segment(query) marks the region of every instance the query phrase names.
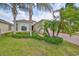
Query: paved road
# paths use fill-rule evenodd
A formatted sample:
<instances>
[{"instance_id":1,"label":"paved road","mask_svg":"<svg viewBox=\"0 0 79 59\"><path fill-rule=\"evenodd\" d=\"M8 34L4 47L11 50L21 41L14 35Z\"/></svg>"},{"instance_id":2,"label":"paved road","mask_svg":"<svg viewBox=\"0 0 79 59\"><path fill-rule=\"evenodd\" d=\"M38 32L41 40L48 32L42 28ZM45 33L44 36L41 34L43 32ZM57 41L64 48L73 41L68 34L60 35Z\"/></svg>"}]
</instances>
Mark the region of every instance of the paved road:
<instances>
[{"instance_id":1,"label":"paved road","mask_svg":"<svg viewBox=\"0 0 79 59\"><path fill-rule=\"evenodd\" d=\"M70 37L68 34L61 33L57 36L64 38L64 40L68 41L77 45L79 45L79 36L78 35L74 35ZM50 30L49 32L52 37L52 32Z\"/></svg>"}]
</instances>

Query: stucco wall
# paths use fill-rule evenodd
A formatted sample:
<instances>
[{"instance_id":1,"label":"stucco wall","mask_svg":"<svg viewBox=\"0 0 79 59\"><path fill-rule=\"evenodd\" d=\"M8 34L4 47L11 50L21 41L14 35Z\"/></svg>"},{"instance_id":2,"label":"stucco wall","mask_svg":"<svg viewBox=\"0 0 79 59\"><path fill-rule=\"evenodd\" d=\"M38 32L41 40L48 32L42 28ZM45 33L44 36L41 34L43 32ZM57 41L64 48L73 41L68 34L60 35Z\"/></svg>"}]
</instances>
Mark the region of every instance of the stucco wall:
<instances>
[{"instance_id":1,"label":"stucco wall","mask_svg":"<svg viewBox=\"0 0 79 59\"><path fill-rule=\"evenodd\" d=\"M0 22L0 34L3 33L9 32L12 31L12 26L10 30L9 28L11 25L3 23Z\"/></svg>"},{"instance_id":2,"label":"stucco wall","mask_svg":"<svg viewBox=\"0 0 79 59\"><path fill-rule=\"evenodd\" d=\"M21 28L21 26L23 26L27 27L27 30L25 31L29 32L30 30L30 26L29 25L31 24L24 22L17 22L17 31L22 31Z\"/></svg>"},{"instance_id":3,"label":"stucco wall","mask_svg":"<svg viewBox=\"0 0 79 59\"><path fill-rule=\"evenodd\" d=\"M44 33L43 27L44 29L43 24L44 26L44 21L41 21L37 23L33 26L33 31L40 33Z\"/></svg>"}]
</instances>

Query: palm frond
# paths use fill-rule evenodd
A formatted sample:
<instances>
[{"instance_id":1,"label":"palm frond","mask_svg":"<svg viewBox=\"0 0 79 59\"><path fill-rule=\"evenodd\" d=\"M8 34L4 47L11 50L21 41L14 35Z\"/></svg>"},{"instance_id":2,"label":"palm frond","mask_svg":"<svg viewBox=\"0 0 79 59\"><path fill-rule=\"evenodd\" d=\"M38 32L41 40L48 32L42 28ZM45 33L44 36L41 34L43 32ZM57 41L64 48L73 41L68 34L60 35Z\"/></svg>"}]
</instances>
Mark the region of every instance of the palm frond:
<instances>
[{"instance_id":1,"label":"palm frond","mask_svg":"<svg viewBox=\"0 0 79 59\"><path fill-rule=\"evenodd\" d=\"M19 9L23 11L28 12L29 10L29 5L32 4L32 7L36 6L34 4L34 3L18 3Z\"/></svg>"},{"instance_id":2,"label":"palm frond","mask_svg":"<svg viewBox=\"0 0 79 59\"><path fill-rule=\"evenodd\" d=\"M7 4L9 3L0 3L0 8L5 10L6 8L6 10L10 10L11 7Z\"/></svg>"},{"instance_id":3,"label":"palm frond","mask_svg":"<svg viewBox=\"0 0 79 59\"><path fill-rule=\"evenodd\" d=\"M37 4L37 9L41 11L41 10L44 11L50 11L52 8L52 4L46 3L37 3L36 6Z\"/></svg>"}]
</instances>

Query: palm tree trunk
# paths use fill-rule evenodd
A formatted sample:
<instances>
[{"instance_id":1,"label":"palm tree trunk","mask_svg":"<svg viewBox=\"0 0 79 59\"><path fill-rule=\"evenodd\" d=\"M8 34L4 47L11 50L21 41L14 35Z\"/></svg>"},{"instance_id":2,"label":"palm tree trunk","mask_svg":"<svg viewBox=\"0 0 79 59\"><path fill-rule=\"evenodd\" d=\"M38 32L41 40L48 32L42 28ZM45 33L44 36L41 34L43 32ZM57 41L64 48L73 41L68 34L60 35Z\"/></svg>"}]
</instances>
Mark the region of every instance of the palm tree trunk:
<instances>
[{"instance_id":1,"label":"palm tree trunk","mask_svg":"<svg viewBox=\"0 0 79 59\"><path fill-rule=\"evenodd\" d=\"M30 36L32 36L32 4L30 2L29 7L29 15L30 27Z\"/></svg>"},{"instance_id":2,"label":"palm tree trunk","mask_svg":"<svg viewBox=\"0 0 79 59\"><path fill-rule=\"evenodd\" d=\"M48 29L46 29L47 35L50 36Z\"/></svg>"},{"instance_id":3,"label":"palm tree trunk","mask_svg":"<svg viewBox=\"0 0 79 59\"><path fill-rule=\"evenodd\" d=\"M55 31L53 29L53 36L55 36Z\"/></svg>"},{"instance_id":4,"label":"palm tree trunk","mask_svg":"<svg viewBox=\"0 0 79 59\"><path fill-rule=\"evenodd\" d=\"M59 24L58 30L56 36L58 36L60 32L60 26Z\"/></svg>"},{"instance_id":5,"label":"palm tree trunk","mask_svg":"<svg viewBox=\"0 0 79 59\"><path fill-rule=\"evenodd\" d=\"M16 34L16 17L14 17L14 34Z\"/></svg>"},{"instance_id":6,"label":"palm tree trunk","mask_svg":"<svg viewBox=\"0 0 79 59\"><path fill-rule=\"evenodd\" d=\"M62 19L59 24L58 29L56 36L58 36L60 32L62 22L64 21Z\"/></svg>"},{"instance_id":7,"label":"palm tree trunk","mask_svg":"<svg viewBox=\"0 0 79 59\"><path fill-rule=\"evenodd\" d=\"M13 16L14 24L14 34L16 34L16 15L17 13L16 8L16 4L13 4L12 12Z\"/></svg>"},{"instance_id":8,"label":"palm tree trunk","mask_svg":"<svg viewBox=\"0 0 79 59\"><path fill-rule=\"evenodd\" d=\"M53 9L51 12L52 12L53 19L56 21ZM55 31L56 30L52 29L53 33L53 36L55 36ZM54 29L55 24L54 22L53 27Z\"/></svg>"}]
</instances>

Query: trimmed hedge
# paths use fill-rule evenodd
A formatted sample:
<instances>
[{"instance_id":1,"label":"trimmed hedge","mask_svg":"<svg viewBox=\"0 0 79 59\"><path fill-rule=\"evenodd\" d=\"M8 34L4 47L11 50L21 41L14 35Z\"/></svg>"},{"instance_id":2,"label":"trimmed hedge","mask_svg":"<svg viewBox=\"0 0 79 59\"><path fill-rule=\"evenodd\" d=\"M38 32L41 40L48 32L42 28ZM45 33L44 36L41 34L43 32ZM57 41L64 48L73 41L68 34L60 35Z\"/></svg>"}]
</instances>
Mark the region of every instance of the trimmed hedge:
<instances>
[{"instance_id":1,"label":"trimmed hedge","mask_svg":"<svg viewBox=\"0 0 79 59\"><path fill-rule=\"evenodd\" d=\"M16 32L16 34L14 34L11 32L8 33L5 33L4 36L6 36L16 38L31 38L39 40L43 40L50 43L55 44L57 45L62 43L63 42L63 38L57 37L53 36L55 37L50 37L47 35L46 35L43 37L42 37L37 33L33 32L31 37L29 32Z\"/></svg>"},{"instance_id":2,"label":"trimmed hedge","mask_svg":"<svg viewBox=\"0 0 79 59\"><path fill-rule=\"evenodd\" d=\"M12 37L17 38L29 38L30 37L29 32L16 32L16 34L13 34Z\"/></svg>"},{"instance_id":3,"label":"trimmed hedge","mask_svg":"<svg viewBox=\"0 0 79 59\"><path fill-rule=\"evenodd\" d=\"M12 37L13 33L14 32L10 32L2 34L2 36Z\"/></svg>"},{"instance_id":4,"label":"trimmed hedge","mask_svg":"<svg viewBox=\"0 0 79 59\"><path fill-rule=\"evenodd\" d=\"M17 38L33 38L38 40L42 40L42 37L37 34L38 33L33 32L31 37L29 32L18 32L14 35L12 35L12 37Z\"/></svg>"},{"instance_id":5,"label":"trimmed hedge","mask_svg":"<svg viewBox=\"0 0 79 59\"><path fill-rule=\"evenodd\" d=\"M62 43L63 42L63 38L57 37L53 36L55 37L50 37L46 35L45 34L44 39L45 41L50 43L55 44L57 45Z\"/></svg>"}]
</instances>

